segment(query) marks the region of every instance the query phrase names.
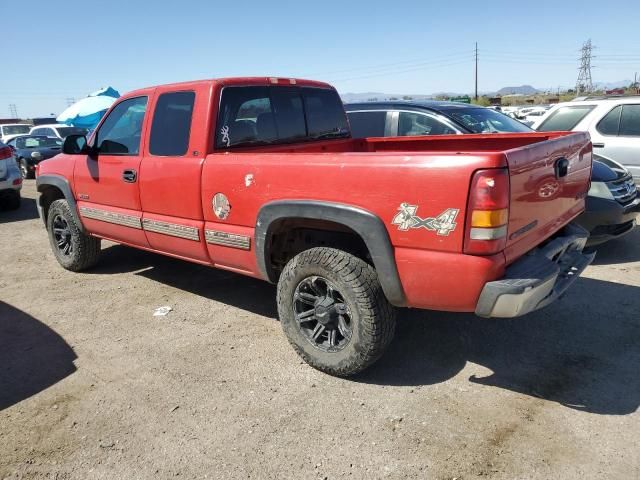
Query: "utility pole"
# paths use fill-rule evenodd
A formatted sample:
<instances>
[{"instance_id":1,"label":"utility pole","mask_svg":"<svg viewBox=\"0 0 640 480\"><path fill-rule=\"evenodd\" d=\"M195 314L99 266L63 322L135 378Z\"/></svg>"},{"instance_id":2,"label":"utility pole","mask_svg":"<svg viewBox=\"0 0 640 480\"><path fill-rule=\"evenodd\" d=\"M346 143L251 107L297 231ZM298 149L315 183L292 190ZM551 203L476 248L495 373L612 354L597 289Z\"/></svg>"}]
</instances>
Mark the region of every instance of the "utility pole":
<instances>
[{"instance_id":1,"label":"utility pole","mask_svg":"<svg viewBox=\"0 0 640 480\"><path fill-rule=\"evenodd\" d=\"M474 97L477 102L478 99L478 45L476 41L475 46L475 95Z\"/></svg>"},{"instance_id":2,"label":"utility pole","mask_svg":"<svg viewBox=\"0 0 640 480\"><path fill-rule=\"evenodd\" d=\"M18 119L17 107L16 104L9 104L9 110L11 118L16 119Z\"/></svg>"},{"instance_id":3,"label":"utility pole","mask_svg":"<svg viewBox=\"0 0 640 480\"><path fill-rule=\"evenodd\" d=\"M593 86L591 72L592 49L596 47L592 47L591 38L588 41L584 43L581 50L580 64L579 72L576 84L576 94L589 93L593 90Z\"/></svg>"}]
</instances>

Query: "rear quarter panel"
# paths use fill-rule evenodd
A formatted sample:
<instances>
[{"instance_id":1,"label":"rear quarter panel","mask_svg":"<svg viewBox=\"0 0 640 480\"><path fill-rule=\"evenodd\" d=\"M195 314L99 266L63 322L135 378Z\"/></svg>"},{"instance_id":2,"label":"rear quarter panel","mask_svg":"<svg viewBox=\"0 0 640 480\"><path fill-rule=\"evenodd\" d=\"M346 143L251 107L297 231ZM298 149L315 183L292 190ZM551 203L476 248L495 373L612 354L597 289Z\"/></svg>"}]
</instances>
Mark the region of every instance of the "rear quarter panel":
<instances>
[{"instance_id":1,"label":"rear quarter panel","mask_svg":"<svg viewBox=\"0 0 640 480\"><path fill-rule=\"evenodd\" d=\"M301 199L335 202L356 206L374 213L386 223L393 246L451 252L461 251L463 241L465 212L470 179L476 169L489 166L502 166L503 158L498 154L466 155L448 154L410 154L393 152L375 153L354 153L219 153L208 155L203 170L203 208L205 221L217 224L242 226L253 229L261 206L274 200ZM440 235L435 231L424 228L411 228L404 230L392 222L403 203L416 207L415 214L423 219L437 216L449 208L458 210L455 228L447 235ZM216 193L224 193L231 203L231 214L223 222L213 214L212 199Z\"/></svg>"}]
</instances>

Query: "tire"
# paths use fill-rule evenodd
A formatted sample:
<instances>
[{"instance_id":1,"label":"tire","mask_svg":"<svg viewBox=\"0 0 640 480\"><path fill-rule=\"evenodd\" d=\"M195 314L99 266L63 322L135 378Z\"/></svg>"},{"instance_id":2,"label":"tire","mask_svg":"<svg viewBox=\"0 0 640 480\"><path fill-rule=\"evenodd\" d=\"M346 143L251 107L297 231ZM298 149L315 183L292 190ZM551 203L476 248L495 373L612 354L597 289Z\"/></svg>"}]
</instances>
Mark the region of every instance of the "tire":
<instances>
[{"instance_id":1,"label":"tire","mask_svg":"<svg viewBox=\"0 0 640 480\"><path fill-rule=\"evenodd\" d=\"M21 196L20 191L16 191L14 195L13 193L9 198L7 204L7 208L10 210L16 210L20 208L21 204Z\"/></svg>"},{"instance_id":2,"label":"tire","mask_svg":"<svg viewBox=\"0 0 640 480\"><path fill-rule=\"evenodd\" d=\"M98 261L100 252L100 239L86 235L81 231L76 223L66 200L55 200L49 207L47 218L47 229L52 250L57 260L64 269L77 272L93 267Z\"/></svg>"},{"instance_id":3,"label":"tire","mask_svg":"<svg viewBox=\"0 0 640 480\"><path fill-rule=\"evenodd\" d=\"M34 178L34 173L29 170L26 160L22 159L21 158L19 167L20 169L21 175L23 179L29 179Z\"/></svg>"},{"instance_id":4,"label":"tire","mask_svg":"<svg viewBox=\"0 0 640 480\"><path fill-rule=\"evenodd\" d=\"M334 376L349 376L361 372L380 358L392 340L395 332L395 310L386 299L376 273L372 266L352 255L337 249L322 247L304 251L290 260L285 267L278 282L277 294L278 312L283 330L292 346L305 362L317 369Z\"/></svg>"}]
</instances>

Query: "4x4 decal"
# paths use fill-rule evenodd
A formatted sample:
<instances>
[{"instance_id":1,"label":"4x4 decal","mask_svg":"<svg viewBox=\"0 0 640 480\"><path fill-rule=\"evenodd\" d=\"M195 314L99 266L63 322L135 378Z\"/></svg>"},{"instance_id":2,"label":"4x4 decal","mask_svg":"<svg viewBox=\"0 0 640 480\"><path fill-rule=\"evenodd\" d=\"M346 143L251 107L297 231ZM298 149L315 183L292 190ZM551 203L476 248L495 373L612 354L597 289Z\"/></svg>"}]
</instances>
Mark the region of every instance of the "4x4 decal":
<instances>
[{"instance_id":1,"label":"4x4 decal","mask_svg":"<svg viewBox=\"0 0 640 480\"><path fill-rule=\"evenodd\" d=\"M398 213L394 217L391 223L398 226L399 231L405 231L412 229L424 228L431 231L436 231L437 235L443 236L447 236L456 229L457 224L455 221L460 209L449 208L436 217L432 217L422 218L416 215L418 207L417 205L411 205L407 203L401 203L398 209Z\"/></svg>"}]
</instances>

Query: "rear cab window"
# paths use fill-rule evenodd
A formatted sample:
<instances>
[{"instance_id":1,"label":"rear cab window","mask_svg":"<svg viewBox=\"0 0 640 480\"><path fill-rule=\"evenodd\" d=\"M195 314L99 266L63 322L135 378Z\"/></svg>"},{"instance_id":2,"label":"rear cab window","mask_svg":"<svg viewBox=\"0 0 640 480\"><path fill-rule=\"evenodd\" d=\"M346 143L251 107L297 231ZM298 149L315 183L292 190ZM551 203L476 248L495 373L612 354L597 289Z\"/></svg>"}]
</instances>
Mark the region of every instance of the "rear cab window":
<instances>
[{"instance_id":1,"label":"rear cab window","mask_svg":"<svg viewBox=\"0 0 640 480\"><path fill-rule=\"evenodd\" d=\"M560 107L549 115L547 119L543 121L541 125L536 129L539 131L572 131L595 107L595 105L578 105L574 106L566 106Z\"/></svg>"},{"instance_id":2,"label":"rear cab window","mask_svg":"<svg viewBox=\"0 0 640 480\"><path fill-rule=\"evenodd\" d=\"M222 89L216 129L215 144L218 149L264 145L294 143L333 138L346 138L350 137L347 119L340 99L336 91L330 88L278 86L229 86Z\"/></svg>"},{"instance_id":3,"label":"rear cab window","mask_svg":"<svg viewBox=\"0 0 640 480\"><path fill-rule=\"evenodd\" d=\"M151 129L149 147L150 154L156 156L184 156L189 148L190 135L195 96L195 91L166 92L159 96L155 108Z\"/></svg>"}]
</instances>

